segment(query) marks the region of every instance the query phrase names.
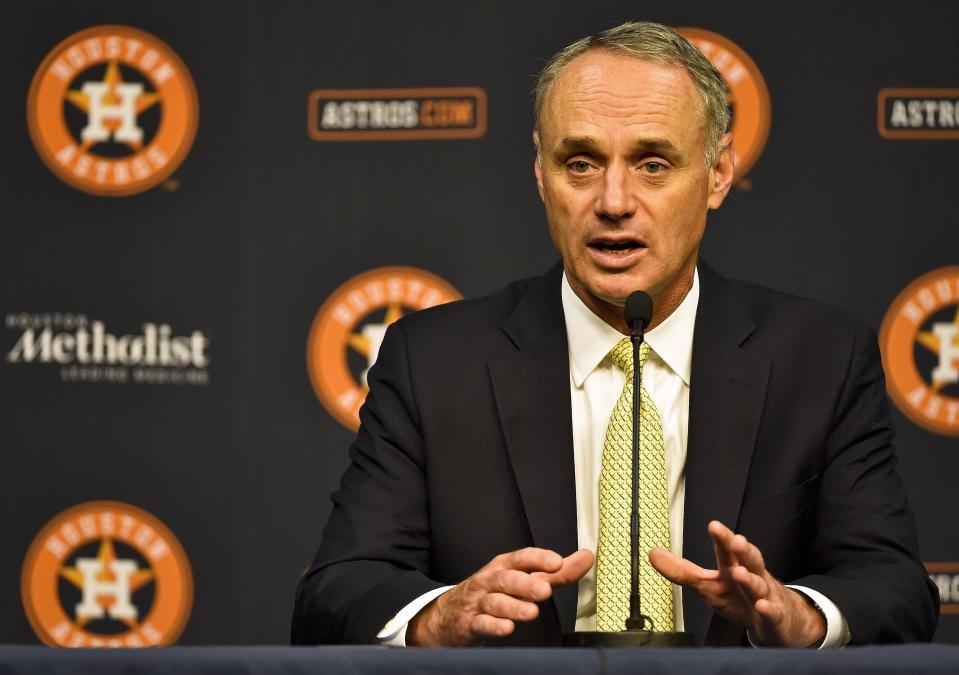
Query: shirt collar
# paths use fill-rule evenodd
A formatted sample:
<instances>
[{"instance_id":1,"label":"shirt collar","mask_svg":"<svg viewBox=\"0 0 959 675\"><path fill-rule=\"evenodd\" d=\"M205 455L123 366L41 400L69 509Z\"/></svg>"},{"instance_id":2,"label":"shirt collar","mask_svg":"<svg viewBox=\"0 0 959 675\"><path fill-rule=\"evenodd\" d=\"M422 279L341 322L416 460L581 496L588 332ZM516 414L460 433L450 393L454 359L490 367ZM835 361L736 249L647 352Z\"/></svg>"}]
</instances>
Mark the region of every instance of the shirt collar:
<instances>
[{"instance_id":1,"label":"shirt collar","mask_svg":"<svg viewBox=\"0 0 959 675\"><path fill-rule=\"evenodd\" d=\"M624 336L592 312L573 291L564 272L561 293L569 346L571 375L576 388L582 387L585 380L602 362L614 345ZM688 386L690 381L693 333L699 297L699 277L697 268L694 274L692 287L676 310L659 325L645 334L645 339L654 353Z\"/></svg>"}]
</instances>

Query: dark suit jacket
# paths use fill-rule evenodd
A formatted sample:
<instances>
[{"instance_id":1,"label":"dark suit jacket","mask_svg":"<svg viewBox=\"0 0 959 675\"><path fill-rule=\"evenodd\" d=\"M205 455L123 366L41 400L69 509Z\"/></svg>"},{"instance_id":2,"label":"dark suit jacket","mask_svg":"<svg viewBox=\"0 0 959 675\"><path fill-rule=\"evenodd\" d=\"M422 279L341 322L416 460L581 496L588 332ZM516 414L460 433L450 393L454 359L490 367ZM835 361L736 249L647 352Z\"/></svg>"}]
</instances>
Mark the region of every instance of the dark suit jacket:
<instances>
[{"instance_id":1,"label":"dark suit jacket","mask_svg":"<svg viewBox=\"0 0 959 675\"><path fill-rule=\"evenodd\" d=\"M315 561L299 584L292 630L293 643L367 643L401 607L428 590L463 580L498 554L532 545L568 554L578 548L567 345L558 266L542 277L520 281L493 295L415 313L390 327L369 377L370 392L360 417L362 423ZM701 291L693 347L686 476L683 556L706 568L716 567L706 523L716 518L742 532L762 550L767 566L778 578L820 590L842 609L855 643L930 639L937 619L937 594L919 562L914 522L897 472L882 372L874 332L856 319L819 304L724 278L700 264ZM502 644L553 645L575 625L576 585L557 590L534 622L521 624ZM715 615L694 592L684 592L685 625L701 645L743 644L744 628Z\"/></svg>"}]
</instances>

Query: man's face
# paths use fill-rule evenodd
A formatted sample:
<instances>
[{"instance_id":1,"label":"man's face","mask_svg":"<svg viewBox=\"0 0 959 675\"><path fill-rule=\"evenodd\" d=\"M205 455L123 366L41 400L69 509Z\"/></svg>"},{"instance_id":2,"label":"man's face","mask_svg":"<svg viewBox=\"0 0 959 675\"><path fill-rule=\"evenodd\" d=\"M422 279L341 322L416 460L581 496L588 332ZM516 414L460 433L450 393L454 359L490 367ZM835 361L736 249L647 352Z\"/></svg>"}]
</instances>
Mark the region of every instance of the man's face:
<instances>
[{"instance_id":1,"label":"man's face","mask_svg":"<svg viewBox=\"0 0 959 675\"><path fill-rule=\"evenodd\" d=\"M719 207L729 188L733 171L730 153L724 150L708 172L704 160L705 126L702 98L685 69L649 63L633 57L597 50L581 55L571 62L553 83L541 112L538 132L533 137L539 149L535 172L552 239L562 255L570 286L593 311L617 327L622 327L622 304L633 290L646 290L654 299L653 325L660 322L682 301L691 286L699 247L704 232L707 209Z\"/></svg>"}]
</instances>

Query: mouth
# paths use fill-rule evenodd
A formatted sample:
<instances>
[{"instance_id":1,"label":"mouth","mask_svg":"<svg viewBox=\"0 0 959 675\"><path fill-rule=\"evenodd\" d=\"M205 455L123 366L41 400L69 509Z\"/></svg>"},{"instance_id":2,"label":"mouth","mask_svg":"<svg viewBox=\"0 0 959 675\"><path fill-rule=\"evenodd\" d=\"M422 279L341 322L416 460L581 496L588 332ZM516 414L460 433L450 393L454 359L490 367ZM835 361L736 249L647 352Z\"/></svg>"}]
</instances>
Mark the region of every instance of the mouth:
<instances>
[{"instance_id":1,"label":"mouth","mask_svg":"<svg viewBox=\"0 0 959 675\"><path fill-rule=\"evenodd\" d=\"M604 235L593 237L587 241L587 249L594 264L600 268L615 273L621 273L634 268L642 259L648 247L645 241L633 235L624 234Z\"/></svg>"},{"instance_id":2,"label":"mouth","mask_svg":"<svg viewBox=\"0 0 959 675\"><path fill-rule=\"evenodd\" d=\"M601 237L594 237L587 242L587 246L591 249L598 252L609 255L626 255L638 249L642 249L646 248L646 244L642 240L632 236L626 236L614 237L605 236Z\"/></svg>"}]
</instances>

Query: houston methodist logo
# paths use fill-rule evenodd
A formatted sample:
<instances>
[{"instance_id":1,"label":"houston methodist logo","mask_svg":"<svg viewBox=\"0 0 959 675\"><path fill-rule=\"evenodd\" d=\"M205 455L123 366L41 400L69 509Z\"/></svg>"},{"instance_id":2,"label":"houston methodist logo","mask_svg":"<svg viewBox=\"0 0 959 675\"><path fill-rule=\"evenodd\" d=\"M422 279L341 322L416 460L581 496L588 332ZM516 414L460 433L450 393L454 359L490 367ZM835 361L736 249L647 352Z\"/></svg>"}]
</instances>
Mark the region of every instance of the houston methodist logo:
<instances>
[{"instance_id":1,"label":"houston methodist logo","mask_svg":"<svg viewBox=\"0 0 959 675\"><path fill-rule=\"evenodd\" d=\"M916 88L884 88L879 91L877 99L877 125L880 136L889 139L959 139L959 89L939 88L926 89Z\"/></svg>"},{"instance_id":2,"label":"houston methodist logo","mask_svg":"<svg viewBox=\"0 0 959 675\"><path fill-rule=\"evenodd\" d=\"M880 343L890 396L902 412L914 422L930 431L945 435L959 435L959 265L935 270L915 280L894 300L883 321L880 332Z\"/></svg>"},{"instance_id":3,"label":"houston methodist logo","mask_svg":"<svg viewBox=\"0 0 959 675\"><path fill-rule=\"evenodd\" d=\"M335 419L348 428L355 430L359 427L358 413L367 395L366 374L375 361L387 327L406 314L461 298L461 294L447 282L431 273L413 267L384 267L358 275L341 286L329 297L317 313L310 329L307 346L307 363L310 380L319 399Z\"/></svg>"},{"instance_id":4,"label":"houston methodist logo","mask_svg":"<svg viewBox=\"0 0 959 675\"><path fill-rule=\"evenodd\" d=\"M733 113L732 120L733 150L736 182L744 177L756 162L765 146L769 132L771 116L771 102L765 81L755 62L737 45L728 39L716 33L702 29L682 27L676 29L704 54L723 76L731 92Z\"/></svg>"},{"instance_id":5,"label":"houston methodist logo","mask_svg":"<svg viewBox=\"0 0 959 675\"><path fill-rule=\"evenodd\" d=\"M476 87L446 87L440 88L358 89L315 90L308 96L308 133L313 140L323 141L462 139L480 138L485 134L487 123L487 98L484 90Z\"/></svg>"},{"instance_id":6,"label":"houston methodist logo","mask_svg":"<svg viewBox=\"0 0 959 675\"><path fill-rule=\"evenodd\" d=\"M155 517L135 507L117 502L100 501L81 504L58 515L43 528L30 547L22 570L21 591L24 607L31 625L41 640L48 645L72 647L139 647L173 644L182 631L191 611L193 594L192 575L186 555L174 535Z\"/></svg>"},{"instance_id":7,"label":"houston methodist logo","mask_svg":"<svg viewBox=\"0 0 959 675\"><path fill-rule=\"evenodd\" d=\"M184 160L194 140L198 119L198 103L193 81L185 65L167 45L146 32L126 27L109 25L92 28L72 35L56 46L41 64L30 87L27 110L30 135L41 158L56 175L75 188L95 195L124 196L143 192L167 178Z\"/></svg>"},{"instance_id":8,"label":"houston methodist logo","mask_svg":"<svg viewBox=\"0 0 959 675\"><path fill-rule=\"evenodd\" d=\"M58 368L63 382L88 383L135 383L157 385L207 385L210 377L210 339L199 329L187 334L176 334L170 324L159 322L143 322L134 334L114 334L103 321L92 319L85 314L64 312L40 313L16 312L6 314L4 325L12 334L4 361L19 369Z\"/></svg>"}]
</instances>

